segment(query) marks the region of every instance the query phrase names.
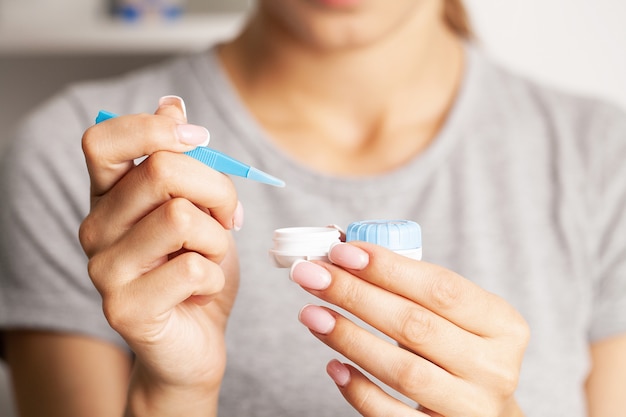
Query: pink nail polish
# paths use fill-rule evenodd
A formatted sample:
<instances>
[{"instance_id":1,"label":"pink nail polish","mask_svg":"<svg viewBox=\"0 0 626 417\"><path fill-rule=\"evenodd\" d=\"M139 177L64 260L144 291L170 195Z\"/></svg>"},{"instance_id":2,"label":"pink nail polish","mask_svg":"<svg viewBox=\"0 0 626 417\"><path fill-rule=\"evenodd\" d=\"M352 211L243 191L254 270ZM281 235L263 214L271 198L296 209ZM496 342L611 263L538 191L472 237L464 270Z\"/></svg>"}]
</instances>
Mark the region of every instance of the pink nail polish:
<instances>
[{"instance_id":1,"label":"pink nail polish","mask_svg":"<svg viewBox=\"0 0 626 417\"><path fill-rule=\"evenodd\" d=\"M314 332L322 334L328 334L333 330L336 322L335 318L325 309L319 306L311 305L307 305L299 312L299 321Z\"/></svg>"},{"instance_id":2,"label":"pink nail polish","mask_svg":"<svg viewBox=\"0 0 626 417\"><path fill-rule=\"evenodd\" d=\"M202 144L207 141L209 137L209 133L207 129L201 126L194 125L188 124L181 124L176 127L177 132L179 141L182 143L190 145L198 145Z\"/></svg>"},{"instance_id":3,"label":"pink nail polish","mask_svg":"<svg viewBox=\"0 0 626 417\"><path fill-rule=\"evenodd\" d=\"M346 365L335 359L332 359L327 365L326 370L328 374L338 386L343 387L347 385L350 381L351 377L349 368Z\"/></svg>"},{"instance_id":4,"label":"pink nail polish","mask_svg":"<svg viewBox=\"0 0 626 417\"><path fill-rule=\"evenodd\" d=\"M293 281L306 288L314 290L324 290L331 284L331 276L328 270L316 264L303 260L297 260L292 266L290 272L290 277Z\"/></svg>"},{"instance_id":5,"label":"pink nail polish","mask_svg":"<svg viewBox=\"0 0 626 417\"><path fill-rule=\"evenodd\" d=\"M369 262L369 257L368 253L359 248L347 243L337 243L332 245L329 251L329 258L333 263L346 268L358 270L365 268Z\"/></svg>"}]
</instances>

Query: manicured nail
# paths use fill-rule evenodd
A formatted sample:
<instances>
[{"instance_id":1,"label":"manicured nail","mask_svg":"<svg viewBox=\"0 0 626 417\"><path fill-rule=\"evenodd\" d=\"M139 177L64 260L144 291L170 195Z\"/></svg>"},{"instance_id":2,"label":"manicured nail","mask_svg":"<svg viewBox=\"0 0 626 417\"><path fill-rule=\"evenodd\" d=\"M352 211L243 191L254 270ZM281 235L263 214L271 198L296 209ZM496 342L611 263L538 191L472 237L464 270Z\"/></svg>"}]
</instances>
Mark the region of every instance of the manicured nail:
<instances>
[{"instance_id":1,"label":"manicured nail","mask_svg":"<svg viewBox=\"0 0 626 417\"><path fill-rule=\"evenodd\" d=\"M328 334L333 330L336 322L334 317L325 309L319 306L311 305L305 305L300 312L298 317L301 323L314 332L322 334Z\"/></svg>"},{"instance_id":2,"label":"manicured nail","mask_svg":"<svg viewBox=\"0 0 626 417\"><path fill-rule=\"evenodd\" d=\"M199 145L203 144L209 140L210 135L207 129L201 126L188 124L181 124L176 127L179 141L182 143L190 145Z\"/></svg>"},{"instance_id":3,"label":"manicured nail","mask_svg":"<svg viewBox=\"0 0 626 417\"><path fill-rule=\"evenodd\" d=\"M335 264L350 269L360 270L366 267L369 262L369 254L358 247L345 243L338 242L332 245L329 251L329 259Z\"/></svg>"},{"instance_id":4,"label":"manicured nail","mask_svg":"<svg viewBox=\"0 0 626 417\"><path fill-rule=\"evenodd\" d=\"M180 97L175 95L168 95L160 98L158 102L159 106L166 105L179 105L181 108L183 112L185 118L187 118L187 114L186 107L184 100Z\"/></svg>"},{"instance_id":5,"label":"manicured nail","mask_svg":"<svg viewBox=\"0 0 626 417\"><path fill-rule=\"evenodd\" d=\"M335 359L332 359L327 365L326 370L328 374L338 386L343 387L347 385L350 381L351 377L349 368L346 365Z\"/></svg>"},{"instance_id":6,"label":"manicured nail","mask_svg":"<svg viewBox=\"0 0 626 417\"><path fill-rule=\"evenodd\" d=\"M303 260L297 260L292 266L290 272L290 278L295 282L308 289L317 290L324 290L331 284L331 276L328 270L316 264Z\"/></svg>"},{"instance_id":7,"label":"manicured nail","mask_svg":"<svg viewBox=\"0 0 626 417\"><path fill-rule=\"evenodd\" d=\"M233 223L233 228L236 232L237 231L241 230L244 220L244 212L243 207L240 201L238 201L237 204L236 208L233 214L232 225Z\"/></svg>"}]
</instances>

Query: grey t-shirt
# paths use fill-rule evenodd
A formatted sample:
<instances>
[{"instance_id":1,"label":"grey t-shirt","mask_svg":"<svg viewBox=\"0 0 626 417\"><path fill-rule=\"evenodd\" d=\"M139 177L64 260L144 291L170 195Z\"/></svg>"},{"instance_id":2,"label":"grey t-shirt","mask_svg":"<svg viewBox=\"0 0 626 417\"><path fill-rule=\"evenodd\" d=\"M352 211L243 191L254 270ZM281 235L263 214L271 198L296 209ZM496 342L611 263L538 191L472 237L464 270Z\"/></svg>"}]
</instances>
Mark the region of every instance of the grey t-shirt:
<instances>
[{"instance_id":1,"label":"grey t-shirt","mask_svg":"<svg viewBox=\"0 0 626 417\"><path fill-rule=\"evenodd\" d=\"M423 228L424 260L445 266L505 298L523 314L533 331L516 396L529 417L555 416L582 417L585 413L583 385L589 369L588 346L591 341L626 333L626 198L626 116L612 106L550 90L497 67L475 48L468 45L466 74L452 112L432 145L405 165L391 172L371 177L333 177L302 167L276 147L238 97L213 52L177 58L115 79L75 85L43 104L25 122L2 161L0 216L0 327L5 328L39 328L83 334L124 346L122 339L109 328L101 312L100 299L86 274L86 259L76 238L79 224L88 211L89 182L80 146L81 135L101 108L120 113L153 112L161 95L176 94L186 99L190 122L208 127L212 135L212 146L287 181L284 190L234 177L247 216L243 229L236 234L241 261L242 285L228 329L229 362L221 397L222 416L346 416L355 414L325 373L325 363L337 355L314 338L296 319L303 304L319 302L290 281L285 270L273 268L268 256L273 230L280 227L337 224L346 227L351 221L378 218L404 218L418 221Z\"/></svg>"}]
</instances>

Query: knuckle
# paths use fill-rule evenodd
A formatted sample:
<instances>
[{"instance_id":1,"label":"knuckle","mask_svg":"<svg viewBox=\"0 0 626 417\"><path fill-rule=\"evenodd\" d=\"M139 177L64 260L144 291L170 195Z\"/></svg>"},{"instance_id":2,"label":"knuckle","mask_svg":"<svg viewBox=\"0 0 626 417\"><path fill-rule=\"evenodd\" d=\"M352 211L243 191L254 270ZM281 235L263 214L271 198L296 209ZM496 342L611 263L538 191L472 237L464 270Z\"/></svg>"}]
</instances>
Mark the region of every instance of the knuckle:
<instances>
[{"instance_id":1,"label":"knuckle","mask_svg":"<svg viewBox=\"0 0 626 417\"><path fill-rule=\"evenodd\" d=\"M378 411L376 405L376 400L374 395L372 395L372 390L368 389L358 397L355 393L350 393L350 399L359 413L365 416L376 415L374 414Z\"/></svg>"},{"instance_id":2,"label":"knuckle","mask_svg":"<svg viewBox=\"0 0 626 417\"><path fill-rule=\"evenodd\" d=\"M209 262L200 254L193 252L188 252L179 256L178 276L184 281L184 285L188 286L197 290L200 289L204 295L214 294L223 290L226 280L222 270L214 264Z\"/></svg>"},{"instance_id":3,"label":"knuckle","mask_svg":"<svg viewBox=\"0 0 626 417\"><path fill-rule=\"evenodd\" d=\"M357 285L350 285L350 283L346 283L346 284L342 289L342 294L345 294L345 307L350 311L355 311L359 306L366 305L367 301L367 297L363 290L361 286Z\"/></svg>"},{"instance_id":4,"label":"knuckle","mask_svg":"<svg viewBox=\"0 0 626 417\"><path fill-rule=\"evenodd\" d=\"M108 262L102 254L96 254L89 259L87 265L87 271L90 278L98 291L104 296L105 290L104 284L108 281L106 279L102 279L102 273L108 269Z\"/></svg>"},{"instance_id":5,"label":"knuckle","mask_svg":"<svg viewBox=\"0 0 626 417\"><path fill-rule=\"evenodd\" d=\"M427 342L435 332L434 325L432 318L425 310L419 308L411 307L403 312L399 321L400 325L400 338L403 340L400 342L410 348L414 348Z\"/></svg>"},{"instance_id":6,"label":"knuckle","mask_svg":"<svg viewBox=\"0 0 626 417\"><path fill-rule=\"evenodd\" d=\"M102 298L102 310L107 321L112 328L121 333L128 327L131 321L135 316L131 310L133 307L133 303L124 302L124 286L110 284L100 289L100 291Z\"/></svg>"},{"instance_id":7,"label":"knuckle","mask_svg":"<svg viewBox=\"0 0 626 417\"><path fill-rule=\"evenodd\" d=\"M97 143L98 143L96 131L96 126L92 126L85 130L82 137L81 142L82 149L86 159L90 161L96 159L94 158L98 153L98 148Z\"/></svg>"},{"instance_id":8,"label":"knuckle","mask_svg":"<svg viewBox=\"0 0 626 417\"><path fill-rule=\"evenodd\" d=\"M495 362L485 368L484 389L488 390L488 394L485 398L490 402L500 403L510 398L513 396L517 388L519 380L519 366L518 366L500 361L501 362Z\"/></svg>"},{"instance_id":9,"label":"knuckle","mask_svg":"<svg viewBox=\"0 0 626 417\"><path fill-rule=\"evenodd\" d=\"M105 251L96 254L88 260L87 267L87 272L92 282L104 300L105 299L115 292L115 287L117 280L120 276L117 272L116 262L111 262L109 255L108 257Z\"/></svg>"},{"instance_id":10,"label":"knuckle","mask_svg":"<svg viewBox=\"0 0 626 417\"><path fill-rule=\"evenodd\" d=\"M511 369L501 370L499 377L499 383L498 385L500 394L503 398L507 398L514 394L517 388L519 379L519 373Z\"/></svg>"},{"instance_id":11,"label":"knuckle","mask_svg":"<svg viewBox=\"0 0 626 417\"><path fill-rule=\"evenodd\" d=\"M444 274L437 277L431 285L430 292L432 301L436 307L443 310L447 310L455 306L461 297L460 288L455 284L455 280L450 279Z\"/></svg>"},{"instance_id":12,"label":"knuckle","mask_svg":"<svg viewBox=\"0 0 626 417\"><path fill-rule=\"evenodd\" d=\"M87 271L89 276L94 283L96 283L97 282L98 272L100 270L99 261L99 257L97 256L93 256L88 260L87 267Z\"/></svg>"},{"instance_id":13,"label":"knuckle","mask_svg":"<svg viewBox=\"0 0 626 417\"><path fill-rule=\"evenodd\" d=\"M117 330L118 328L118 324L120 321L120 317L118 313L118 309L116 308L116 304L111 299L107 297L103 297L102 304L102 309L105 317L111 327Z\"/></svg>"},{"instance_id":14,"label":"knuckle","mask_svg":"<svg viewBox=\"0 0 626 417\"><path fill-rule=\"evenodd\" d=\"M129 318L133 316L127 312L126 303L120 302L118 297L112 294L103 298L102 307L105 318L111 327L115 330L123 334L125 329L128 328L130 319Z\"/></svg>"},{"instance_id":15,"label":"knuckle","mask_svg":"<svg viewBox=\"0 0 626 417\"><path fill-rule=\"evenodd\" d=\"M80 225L79 228L79 241L84 251L88 257L92 257L94 253L98 235L91 221L92 220L89 214Z\"/></svg>"},{"instance_id":16,"label":"knuckle","mask_svg":"<svg viewBox=\"0 0 626 417\"><path fill-rule=\"evenodd\" d=\"M512 323L510 325L510 330L514 339L518 342L519 345L525 348L528 344L530 340L531 334L530 327L526 321L518 314L518 320L512 320Z\"/></svg>"},{"instance_id":17,"label":"knuckle","mask_svg":"<svg viewBox=\"0 0 626 417\"><path fill-rule=\"evenodd\" d=\"M194 282L199 282L203 280L206 275L205 260L202 256L194 252L188 252L179 256L178 263L179 272L184 276L187 281Z\"/></svg>"},{"instance_id":18,"label":"knuckle","mask_svg":"<svg viewBox=\"0 0 626 417\"><path fill-rule=\"evenodd\" d=\"M125 338L136 333L140 324L145 322L147 316L151 314L153 310L149 306L139 305L136 301L136 297L133 292L132 285L122 284L108 287L102 296L102 309L104 316L111 327Z\"/></svg>"},{"instance_id":19,"label":"knuckle","mask_svg":"<svg viewBox=\"0 0 626 417\"><path fill-rule=\"evenodd\" d=\"M185 199L181 198L174 198L163 205L163 211L164 221L171 229L180 234L183 234L190 230L194 225L192 212L195 208L192 203Z\"/></svg>"},{"instance_id":20,"label":"knuckle","mask_svg":"<svg viewBox=\"0 0 626 417\"><path fill-rule=\"evenodd\" d=\"M177 178L178 174L175 166L171 161L171 156L168 152L158 151L153 153L141 164L143 171L143 173L147 181L161 185L170 184Z\"/></svg>"},{"instance_id":21,"label":"knuckle","mask_svg":"<svg viewBox=\"0 0 626 417\"><path fill-rule=\"evenodd\" d=\"M388 281L393 281L396 277L405 275L407 272L407 268L405 263L396 261L395 256L390 258L386 258L382 260L381 268L387 271L384 278Z\"/></svg>"},{"instance_id":22,"label":"knuckle","mask_svg":"<svg viewBox=\"0 0 626 417\"><path fill-rule=\"evenodd\" d=\"M418 362L414 361L407 363L403 363L398 366L397 378L398 378L397 382L399 387L399 391L412 398L418 398L424 389L429 386L430 382L429 381L430 379L424 366Z\"/></svg>"},{"instance_id":23,"label":"knuckle","mask_svg":"<svg viewBox=\"0 0 626 417\"><path fill-rule=\"evenodd\" d=\"M154 122L155 117L151 114L145 112L141 112L134 115L136 120L132 122L135 123L139 125L144 129L151 126Z\"/></svg>"}]
</instances>

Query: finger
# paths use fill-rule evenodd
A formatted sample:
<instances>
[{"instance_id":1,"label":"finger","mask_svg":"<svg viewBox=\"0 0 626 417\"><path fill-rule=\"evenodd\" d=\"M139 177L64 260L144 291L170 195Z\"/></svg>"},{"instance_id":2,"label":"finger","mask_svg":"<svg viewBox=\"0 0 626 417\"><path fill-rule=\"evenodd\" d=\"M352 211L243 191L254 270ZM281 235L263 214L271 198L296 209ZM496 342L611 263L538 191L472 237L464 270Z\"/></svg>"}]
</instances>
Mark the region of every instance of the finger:
<instances>
[{"instance_id":1,"label":"finger","mask_svg":"<svg viewBox=\"0 0 626 417\"><path fill-rule=\"evenodd\" d=\"M154 154L122 179L117 186L98 202L104 207L98 210L108 210L118 206L123 201L125 210L119 212L115 220L120 223L120 228L134 223L156 207L173 198L185 198L200 207L208 209L213 217L224 227L228 229L233 228L233 216L237 203L237 193L233 183L229 177L186 155L167 152L159 152Z\"/></svg>"},{"instance_id":2,"label":"finger","mask_svg":"<svg viewBox=\"0 0 626 417\"><path fill-rule=\"evenodd\" d=\"M354 278L352 274L338 267L323 263L318 264L301 262L292 267L291 276L294 281L310 284L315 276L321 276L325 271L331 275L324 280L331 283L325 289L308 291L323 300L343 308L396 341L403 346L436 364L454 375L469 378L483 365L492 363L496 358L489 354L491 350L487 341L459 327L442 317L404 297L362 280ZM466 361L469 356L473 361Z\"/></svg>"},{"instance_id":3,"label":"finger","mask_svg":"<svg viewBox=\"0 0 626 417\"><path fill-rule=\"evenodd\" d=\"M83 246L88 254L108 246L133 225L149 213L166 202L176 198L184 198L208 211L225 229L232 229L236 220L237 196L233 183L228 177L185 155L166 152L157 152L122 178L117 185L95 203L90 213L81 226L80 235Z\"/></svg>"},{"instance_id":4,"label":"finger","mask_svg":"<svg viewBox=\"0 0 626 417\"><path fill-rule=\"evenodd\" d=\"M111 246L94 256L89 263L89 271L96 287L102 293L106 293L109 286L117 287L121 283L128 282L164 263L169 255L181 250L197 252L217 264L223 259L228 249L229 241L228 233L211 217L185 199L173 199L146 216Z\"/></svg>"},{"instance_id":5,"label":"finger","mask_svg":"<svg viewBox=\"0 0 626 417\"><path fill-rule=\"evenodd\" d=\"M130 264L133 258L139 268L148 265L160 257L183 250L197 252L216 263L221 262L228 249L228 232L211 217L186 199L176 198L167 202L152 212L129 230L116 245L120 252L118 256L122 264ZM140 269L133 273L138 275L144 272ZM141 251L136 250L141 247Z\"/></svg>"},{"instance_id":6,"label":"finger","mask_svg":"<svg viewBox=\"0 0 626 417\"><path fill-rule=\"evenodd\" d=\"M187 115L186 105L184 101L181 97L174 95L167 95L169 96L164 96L159 99L159 105L155 113L156 115L167 116L175 120L180 124L186 124L188 120ZM200 146L208 146L210 139L210 133L206 131L207 137L202 143L198 144Z\"/></svg>"},{"instance_id":7,"label":"finger","mask_svg":"<svg viewBox=\"0 0 626 417\"><path fill-rule=\"evenodd\" d=\"M140 305L145 317L155 317L168 312L174 307L187 299L195 304L205 304L217 296L224 289L225 277L220 266L195 252L185 252L157 268L129 283L127 293L130 300L136 300L136 304ZM148 308L149 300L162 298L158 305L154 303ZM147 304L139 303L138 300L145 300Z\"/></svg>"},{"instance_id":8,"label":"finger","mask_svg":"<svg viewBox=\"0 0 626 417\"><path fill-rule=\"evenodd\" d=\"M446 417L442 415L426 408L420 405L419 407L418 405L418 410L427 415L430 417Z\"/></svg>"},{"instance_id":9,"label":"finger","mask_svg":"<svg viewBox=\"0 0 626 417\"><path fill-rule=\"evenodd\" d=\"M159 106L155 112L157 114L170 117L180 123L187 123L187 117L186 106L184 101L181 97L173 95L167 95L169 96L164 96L159 99Z\"/></svg>"},{"instance_id":10,"label":"finger","mask_svg":"<svg viewBox=\"0 0 626 417\"><path fill-rule=\"evenodd\" d=\"M196 304L192 299L196 297L200 297L207 301L216 297L224 289L225 278L219 266L194 252L187 252L169 261L145 274L137 279L111 289L103 295L103 307L104 313L111 326L127 338L142 332L142 326L165 322L175 307L185 302Z\"/></svg>"},{"instance_id":11,"label":"finger","mask_svg":"<svg viewBox=\"0 0 626 417\"><path fill-rule=\"evenodd\" d=\"M466 406L475 398L469 384L445 371L429 361L376 336L356 325L338 313L329 309L317 306L307 305L300 311L299 320L311 330L313 334L326 344L390 387L411 399L445 415L458 415L459 405ZM451 393L454 393L455 400L451 402Z\"/></svg>"},{"instance_id":12,"label":"finger","mask_svg":"<svg viewBox=\"0 0 626 417\"><path fill-rule=\"evenodd\" d=\"M419 416L427 416L427 415L411 407L399 400L392 397L366 377L366 376L353 366L347 364L343 364L335 359L327 364L327 372L335 382L344 398L364 417L374 417Z\"/></svg>"},{"instance_id":13,"label":"finger","mask_svg":"<svg viewBox=\"0 0 626 417\"><path fill-rule=\"evenodd\" d=\"M346 266L351 273L375 285L402 296L419 304L474 334L485 336L517 335L520 331L515 323L524 323L518 313L500 297L481 288L467 279L445 268L425 262L413 260L395 253L379 246L364 242L352 242L348 244L336 244L331 250L329 255L332 262L340 266ZM354 268L355 265L361 267L361 269Z\"/></svg>"},{"instance_id":14,"label":"finger","mask_svg":"<svg viewBox=\"0 0 626 417\"><path fill-rule=\"evenodd\" d=\"M158 114L154 115L140 114L134 115L120 116L92 126L84 134L82 140L83 150L91 180L92 196L100 196L110 189L128 170L132 169L134 159L160 151L185 152L193 149L198 145L206 141L209 136L208 131L204 127L178 122L174 117ZM162 113L172 113L170 109Z\"/></svg>"}]
</instances>

